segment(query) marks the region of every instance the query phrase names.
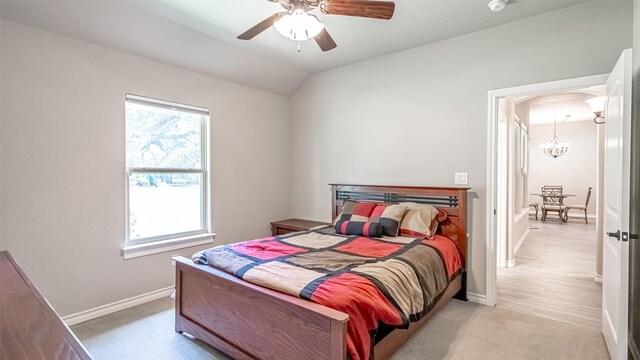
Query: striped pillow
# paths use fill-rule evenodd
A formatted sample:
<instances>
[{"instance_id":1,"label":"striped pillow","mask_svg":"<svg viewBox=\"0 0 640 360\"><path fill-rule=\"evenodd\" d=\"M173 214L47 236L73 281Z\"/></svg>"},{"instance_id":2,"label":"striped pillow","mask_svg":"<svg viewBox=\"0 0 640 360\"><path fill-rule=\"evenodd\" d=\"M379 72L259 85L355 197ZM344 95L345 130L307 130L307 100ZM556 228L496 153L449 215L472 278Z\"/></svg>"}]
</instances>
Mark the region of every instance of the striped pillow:
<instances>
[{"instance_id":1,"label":"striped pillow","mask_svg":"<svg viewBox=\"0 0 640 360\"><path fill-rule=\"evenodd\" d=\"M345 200L343 206L342 211L335 220L334 225L339 221L348 221L367 222L377 204L376 203L358 202L349 200Z\"/></svg>"},{"instance_id":2,"label":"striped pillow","mask_svg":"<svg viewBox=\"0 0 640 360\"><path fill-rule=\"evenodd\" d=\"M383 228L383 235L397 237L399 233L400 223L407 209L407 207L403 205L392 205L384 204L382 205L377 205L374 209L370 217L369 221L373 222L377 222L381 224Z\"/></svg>"},{"instance_id":3,"label":"striped pillow","mask_svg":"<svg viewBox=\"0 0 640 360\"><path fill-rule=\"evenodd\" d=\"M338 221L335 226L336 232L340 234L347 235L357 235L369 237L381 237L383 234L383 228L381 224L376 222L345 221Z\"/></svg>"}]
</instances>

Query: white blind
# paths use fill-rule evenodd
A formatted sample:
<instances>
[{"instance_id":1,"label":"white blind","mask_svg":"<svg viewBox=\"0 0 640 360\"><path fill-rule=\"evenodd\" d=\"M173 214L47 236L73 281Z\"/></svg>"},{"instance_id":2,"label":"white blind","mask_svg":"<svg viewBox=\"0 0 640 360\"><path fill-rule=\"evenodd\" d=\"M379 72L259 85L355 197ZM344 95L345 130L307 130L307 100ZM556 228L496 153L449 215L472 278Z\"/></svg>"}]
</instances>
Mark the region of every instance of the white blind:
<instances>
[{"instance_id":1,"label":"white blind","mask_svg":"<svg viewBox=\"0 0 640 360\"><path fill-rule=\"evenodd\" d=\"M159 107L172 110L192 113L200 115L209 116L209 109L190 105L183 104L162 100L145 97L140 96L131 94L126 94L124 99L128 102L143 105L152 105L156 107Z\"/></svg>"}]
</instances>

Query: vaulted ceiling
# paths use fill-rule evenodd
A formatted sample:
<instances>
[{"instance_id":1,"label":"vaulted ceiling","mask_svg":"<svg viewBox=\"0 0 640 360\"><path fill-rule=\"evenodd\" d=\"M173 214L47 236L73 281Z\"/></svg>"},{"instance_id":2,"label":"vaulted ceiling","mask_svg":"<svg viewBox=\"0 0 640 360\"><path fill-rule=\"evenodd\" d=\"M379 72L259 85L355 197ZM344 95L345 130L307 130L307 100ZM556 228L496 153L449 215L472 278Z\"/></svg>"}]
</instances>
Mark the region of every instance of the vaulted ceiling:
<instances>
[{"instance_id":1,"label":"vaulted ceiling","mask_svg":"<svg viewBox=\"0 0 640 360\"><path fill-rule=\"evenodd\" d=\"M292 95L313 73L396 52L582 3L588 0L512 0L502 12L492 13L487 6L488 0L396 0L395 16L390 21L321 14L317 9L313 12L325 25L338 45L334 50L322 52L313 41L302 42L300 53L296 48L298 44L281 36L272 27L250 41L237 40L236 36L272 14L283 10L280 5L266 0L228 0L194 1L185 0L123 1L35 1L20 0L0 2L0 17L90 42L158 60L256 88L288 96Z\"/></svg>"}]
</instances>

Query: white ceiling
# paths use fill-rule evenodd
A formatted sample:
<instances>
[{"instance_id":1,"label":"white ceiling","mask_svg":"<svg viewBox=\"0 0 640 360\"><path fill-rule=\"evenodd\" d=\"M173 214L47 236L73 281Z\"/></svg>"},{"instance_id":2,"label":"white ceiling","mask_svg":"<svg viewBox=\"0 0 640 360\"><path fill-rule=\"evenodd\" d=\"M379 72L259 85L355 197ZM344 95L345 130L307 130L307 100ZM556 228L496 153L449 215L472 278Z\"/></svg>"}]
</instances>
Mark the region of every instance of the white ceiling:
<instances>
[{"instance_id":1,"label":"white ceiling","mask_svg":"<svg viewBox=\"0 0 640 360\"><path fill-rule=\"evenodd\" d=\"M318 10L313 11L325 25L338 45L336 49L323 53L312 40L301 43L301 53L296 51L297 43L281 36L272 28L249 41L236 40L236 36L272 14L283 10L280 5L266 0L225 0L193 1L187 0L63 1L2 0L0 4L0 17L72 37L166 62L253 87L285 95L292 95L310 74L453 37L582 3L588 0L512 0L502 12L492 13L487 6L488 0L396 0L396 12L390 21L320 14Z\"/></svg>"},{"instance_id":2,"label":"white ceiling","mask_svg":"<svg viewBox=\"0 0 640 360\"><path fill-rule=\"evenodd\" d=\"M593 121L594 115L586 101L597 96L602 96L605 92L605 88L603 84L602 86L596 86L583 89L538 96L528 99L530 107L529 119L530 125L553 124L555 118L560 123L565 122L565 115L570 115L566 122Z\"/></svg>"}]
</instances>

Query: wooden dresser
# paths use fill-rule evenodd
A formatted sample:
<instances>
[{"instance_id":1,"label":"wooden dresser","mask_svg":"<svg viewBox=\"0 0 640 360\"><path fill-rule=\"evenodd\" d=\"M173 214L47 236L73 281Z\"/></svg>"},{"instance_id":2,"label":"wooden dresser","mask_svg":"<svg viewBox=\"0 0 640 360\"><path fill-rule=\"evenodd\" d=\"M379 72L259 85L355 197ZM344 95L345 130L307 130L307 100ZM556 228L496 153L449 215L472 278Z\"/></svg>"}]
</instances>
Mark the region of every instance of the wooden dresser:
<instances>
[{"instance_id":1,"label":"wooden dresser","mask_svg":"<svg viewBox=\"0 0 640 360\"><path fill-rule=\"evenodd\" d=\"M55 312L7 251L1 251L0 256L0 358L16 360L47 359L91 359L83 346Z\"/></svg>"}]
</instances>

